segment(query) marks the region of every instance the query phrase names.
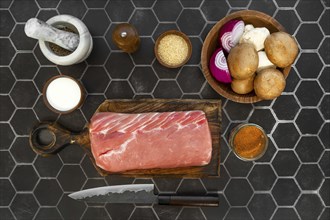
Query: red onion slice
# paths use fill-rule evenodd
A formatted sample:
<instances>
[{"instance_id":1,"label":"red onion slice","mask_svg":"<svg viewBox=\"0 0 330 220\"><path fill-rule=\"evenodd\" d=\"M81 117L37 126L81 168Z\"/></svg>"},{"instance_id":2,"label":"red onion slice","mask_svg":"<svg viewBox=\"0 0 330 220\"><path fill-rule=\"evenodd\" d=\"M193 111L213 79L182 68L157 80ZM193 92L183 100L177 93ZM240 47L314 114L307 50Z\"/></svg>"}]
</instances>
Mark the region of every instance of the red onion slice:
<instances>
[{"instance_id":1,"label":"red onion slice","mask_svg":"<svg viewBox=\"0 0 330 220\"><path fill-rule=\"evenodd\" d=\"M231 83L232 80L231 77L227 63L226 58L222 49L220 48L213 53L213 54L210 60L209 67L212 75L217 81L225 83Z\"/></svg>"},{"instance_id":2,"label":"red onion slice","mask_svg":"<svg viewBox=\"0 0 330 220\"><path fill-rule=\"evenodd\" d=\"M231 49L233 47L238 44L238 43L240 39L243 34L244 30L244 22L240 20L232 20L223 25L223 26L220 31L219 38L220 44L224 50L228 53Z\"/></svg>"}]
</instances>

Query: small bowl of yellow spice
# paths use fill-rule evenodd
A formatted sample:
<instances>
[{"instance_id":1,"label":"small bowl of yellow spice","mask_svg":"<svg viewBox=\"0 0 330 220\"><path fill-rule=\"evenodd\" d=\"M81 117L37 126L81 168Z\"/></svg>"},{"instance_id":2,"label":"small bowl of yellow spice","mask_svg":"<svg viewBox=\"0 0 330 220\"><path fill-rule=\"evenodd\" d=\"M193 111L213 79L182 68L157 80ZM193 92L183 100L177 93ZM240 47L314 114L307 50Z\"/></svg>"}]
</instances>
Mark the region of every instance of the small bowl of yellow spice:
<instances>
[{"instance_id":1,"label":"small bowl of yellow spice","mask_svg":"<svg viewBox=\"0 0 330 220\"><path fill-rule=\"evenodd\" d=\"M163 33L157 38L154 49L155 55L158 61L164 66L170 68L177 68L185 64L190 59L192 52L192 46L190 41L188 37L183 33L179 31L175 30L170 30Z\"/></svg>"}]
</instances>

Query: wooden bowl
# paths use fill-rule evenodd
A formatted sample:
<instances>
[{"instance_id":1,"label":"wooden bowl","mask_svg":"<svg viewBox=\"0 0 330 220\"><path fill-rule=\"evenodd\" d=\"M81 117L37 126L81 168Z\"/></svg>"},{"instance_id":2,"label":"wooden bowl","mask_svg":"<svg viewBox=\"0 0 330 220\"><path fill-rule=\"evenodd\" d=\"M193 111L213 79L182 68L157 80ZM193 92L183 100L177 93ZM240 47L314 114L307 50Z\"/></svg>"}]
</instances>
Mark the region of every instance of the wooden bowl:
<instances>
[{"instance_id":1,"label":"wooden bowl","mask_svg":"<svg viewBox=\"0 0 330 220\"><path fill-rule=\"evenodd\" d=\"M82 85L79 81L72 77L65 75L59 75L55 76L46 81L45 86L44 84L42 95L43 93L43 100L46 106L52 111L58 114L68 114L74 111L80 107L83 103L86 95L84 91L84 89ZM80 99L77 105L71 109L66 111L62 111L55 108L50 104L46 94L47 92L48 87L50 84L50 83L59 78L66 78L70 79L76 83L79 87L81 96L80 95Z\"/></svg>"},{"instance_id":2,"label":"wooden bowl","mask_svg":"<svg viewBox=\"0 0 330 220\"><path fill-rule=\"evenodd\" d=\"M176 68L180 67L186 63L187 63L191 56L192 52L192 45L190 40L188 36L181 32L176 30L170 30L161 34L157 39L155 43L154 50L155 55L159 63L166 67L171 68ZM180 36L181 37L185 40L188 46L188 54L184 61L182 63L175 65L170 65L163 61L160 57L158 53L158 47L161 39L168 35L172 35L171 34Z\"/></svg>"},{"instance_id":3,"label":"wooden bowl","mask_svg":"<svg viewBox=\"0 0 330 220\"><path fill-rule=\"evenodd\" d=\"M231 89L231 85L219 82L214 78L210 72L209 67L209 62L211 57L213 53L219 46L218 40L219 38L219 31L224 24L231 20L236 19L243 20L245 24L251 24L255 27L266 27L271 33L281 31L285 31L284 27L278 22L274 19L268 15L258 11L248 10L242 10L228 15L215 24L208 34L204 41L202 49L201 57L201 61L202 69L204 75L211 87L218 93L224 97L231 100L235 102L244 103L253 103L258 102L263 100L255 95L254 91L250 93L242 95L236 93ZM286 79L291 69L291 65L285 68L278 68L284 75Z\"/></svg>"}]
</instances>

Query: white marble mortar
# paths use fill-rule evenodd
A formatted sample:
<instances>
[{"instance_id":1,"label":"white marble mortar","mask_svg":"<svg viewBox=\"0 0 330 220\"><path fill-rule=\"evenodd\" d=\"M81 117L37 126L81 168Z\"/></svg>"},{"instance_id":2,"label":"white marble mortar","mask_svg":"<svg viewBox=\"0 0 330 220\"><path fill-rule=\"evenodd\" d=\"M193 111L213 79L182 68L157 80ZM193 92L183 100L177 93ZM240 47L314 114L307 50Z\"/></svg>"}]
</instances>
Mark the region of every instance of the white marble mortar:
<instances>
[{"instance_id":1,"label":"white marble mortar","mask_svg":"<svg viewBox=\"0 0 330 220\"><path fill-rule=\"evenodd\" d=\"M84 23L79 19L73 16L69 15L58 15L53 17L46 21L46 23L58 28L63 27L67 27L75 31L79 36L79 44L77 48L70 54L66 56L59 56L54 53L50 48L48 42L39 39L39 45L42 52L47 59L54 63L58 65L66 66L75 64L84 61L90 54L92 50L93 46L93 40L91 35L88 29Z\"/></svg>"}]
</instances>

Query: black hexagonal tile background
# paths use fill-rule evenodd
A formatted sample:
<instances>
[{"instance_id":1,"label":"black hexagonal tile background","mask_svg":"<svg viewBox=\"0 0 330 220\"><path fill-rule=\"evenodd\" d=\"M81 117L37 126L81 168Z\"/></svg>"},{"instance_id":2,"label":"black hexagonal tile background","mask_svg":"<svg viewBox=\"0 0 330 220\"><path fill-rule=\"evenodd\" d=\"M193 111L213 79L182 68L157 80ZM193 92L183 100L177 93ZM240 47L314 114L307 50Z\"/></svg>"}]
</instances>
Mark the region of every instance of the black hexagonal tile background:
<instances>
[{"instance_id":1,"label":"black hexagonal tile background","mask_svg":"<svg viewBox=\"0 0 330 220\"><path fill-rule=\"evenodd\" d=\"M298 88L296 92L296 95L302 106L316 106L320 100L322 96L323 93L317 82L318 81L302 81ZM306 92L308 91L312 91L310 90L314 91L311 93Z\"/></svg>"},{"instance_id":2,"label":"black hexagonal tile background","mask_svg":"<svg viewBox=\"0 0 330 220\"><path fill-rule=\"evenodd\" d=\"M142 35L146 36L147 35L151 35L154 29L157 25L158 24L157 19L153 11L149 9L137 9L133 14L129 22L135 26L139 34Z\"/></svg>"},{"instance_id":3,"label":"black hexagonal tile background","mask_svg":"<svg viewBox=\"0 0 330 220\"><path fill-rule=\"evenodd\" d=\"M12 98L17 107L32 107L37 99L37 98L39 94L36 88L32 82L30 81L18 81L14 86L10 94L10 95Z\"/></svg>"},{"instance_id":4,"label":"black hexagonal tile background","mask_svg":"<svg viewBox=\"0 0 330 220\"><path fill-rule=\"evenodd\" d=\"M81 202L79 202L68 197L68 194L64 194L59 202L57 206L61 215L65 219L80 219L80 218L86 209L86 204Z\"/></svg>"},{"instance_id":5,"label":"black hexagonal tile background","mask_svg":"<svg viewBox=\"0 0 330 220\"><path fill-rule=\"evenodd\" d=\"M321 158L319 162L319 164L323 172L323 173L326 177L330 177L330 170L329 163L330 157L330 153L329 151L325 151Z\"/></svg>"},{"instance_id":6,"label":"black hexagonal tile background","mask_svg":"<svg viewBox=\"0 0 330 220\"><path fill-rule=\"evenodd\" d=\"M14 131L12 129L9 124L5 123L0 123L0 132L2 139L0 147L1 150L9 149L15 137Z\"/></svg>"},{"instance_id":7,"label":"black hexagonal tile background","mask_svg":"<svg viewBox=\"0 0 330 220\"><path fill-rule=\"evenodd\" d=\"M330 63L330 56L328 52L328 48L330 48L330 38L328 37L326 38L325 38L321 45L319 49L319 53L323 60L325 64L329 65Z\"/></svg>"},{"instance_id":8,"label":"black hexagonal tile background","mask_svg":"<svg viewBox=\"0 0 330 220\"><path fill-rule=\"evenodd\" d=\"M298 215L293 208L278 208L273 216L272 220L279 220L287 218L288 219L297 220L299 219Z\"/></svg>"},{"instance_id":9,"label":"black hexagonal tile background","mask_svg":"<svg viewBox=\"0 0 330 220\"><path fill-rule=\"evenodd\" d=\"M234 207L230 209L225 217L225 219L232 220L238 219L242 218L242 220L244 215L244 219L248 220L252 220L253 218L247 208L242 208Z\"/></svg>"},{"instance_id":10,"label":"black hexagonal tile background","mask_svg":"<svg viewBox=\"0 0 330 220\"><path fill-rule=\"evenodd\" d=\"M230 0L224 1L203 0L0 0L0 179L0 219L159 219L236 219L329 219L330 136L329 109L330 74L329 57L330 4L328 0ZM215 99L222 100L221 145L220 177L188 179L162 177L158 178L136 179L116 175L101 177L96 171L88 157L78 145L71 145L57 155L46 157L36 155L29 145L29 134L32 127L40 121L55 121L78 132L84 127L100 104L106 99L127 99L156 98ZM243 9L259 10L275 18L291 34L298 40L300 52L288 76L284 94L275 100L248 104L240 104L227 100L215 92L206 81L201 70L200 57L204 39L215 23L229 13ZM58 14L69 14L80 18L89 29L93 37L94 48L88 60L71 66L58 66L47 60L40 50L37 40L29 38L24 34L24 24L29 18L36 17L44 21ZM197 208L140 204L101 204L77 202L68 197L69 192L98 186L153 182L160 193L198 194L219 193L220 206ZM59 74L69 75L81 81L86 91L86 98L80 109L68 115L55 114L46 107L41 96L43 86L48 79ZM268 149L264 156L255 162L241 161L231 152L227 136L235 125L247 122L257 123L266 130L269 140ZM165 68L155 59L154 44L159 34L172 29L180 30L190 37L193 51L190 59L185 66L174 69ZM112 32L116 25L127 21L137 28L141 41L140 49L131 55L123 52L112 43Z\"/></svg>"},{"instance_id":11,"label":"black hexagonal tile background","mask_svg":"<svg viewBox=\"0 0 330 220\"><path fill-rule=\"evenodd\" d=\"M41 179L37 185L34 191L34 194L41 205L46 206L56 206L56 205L61 197L63 192L62 191L62 190L56 179ZM48 193L50 189L54 191L54 193L50 194L49 195ZM46 197L45 198L45 194L48 194L48 196Z\"/></svg>"},{"instance_id":12,"label":"black hexagonal tile background","mask_svg":"<svg viewBox=\"0 0 330 220\"><path fill-rule=\"evenodd\" d=\"M105 9L109 16L111 20L111 21L116 22L127 22L127 21L134 9L133 4L129 1L127 1L123 2L119 0L115 0L113 1L109 1L105 8Z\"/></svg>"},{"instance_id":13,"label":"black hexagonal tile background","mask_svg":"<svg viewBox=\"0 0 330 220\"><path fill-rule=\"evenodd\" d=\"M316 219L321 213L324 207L321 202L320 197L314 194L302 194L297 203L296 206L295 206L301 219ZM310 212L309 209L312 209L313 211L314 212Z\"/></svg>"},{"instance_id":14,"label":"black hexagonal tile background","mask_svg":"<svg viewBox=\"0 0 330 220\"><path fill-rule=\"evenodd\" d=\"M9 36L15 24L15 22L13 18L9 12L10 11L2 11L0 15L0 36L4 37L5 36Z\"/></svg>"},{"instance_id":15,"label":"black hexagonal tile background","mask_svg":"<svg viewBox=\"0 0 330 220\"><path fill-rule=\"evenodd\" d=\"M28 0L20 1L16 1L18 0L14 1L13 2L9 8L14 17L17 22L24 22L28 20L30 18L35 16L39 10L37 4L33 1L26 1Z\"/></svg>"},{"instance_id":16,"label":"black hexagonal tile background","mask_svg":"<svg viewBox=\"0 0 330 220\"><path fill-rule=\"evenodd\" d=\"M323 123L323 120L320 114L317 110L318 109L302 109L298 116L296 120L296 123L302 134L316 134L320 131L319 130Z\"/></svg>"},{"instance_id":17,"label":"black hexagonal tile background","mask_svg":"<svg viewBox=\"0 0 330 220\"><path fill-rule=\"evenodd\" d=\"M9 205L16 193L15 194L15 190L9 180L5 179L1 179L0 182L0 193L2 196L2 201L1 199L0 204L1 206L5 206Z\"/></svg>"},{"instance_id":18,"label":"black hexagonal tile background","mask_svg":"<svg viewBox=\"0 0 330 220\"><path fill-rule=\"evenodd\" d=\"M37 71L39 66L38 65L38 64L32 53L20 53L18 54L17 54L13 61L11 65L11 67L15 75L18 79L32 79Z\"/></svg>"},{"instance_id":19,"label":"black hexagonal tile background","mask_svg":"<svg viewBox=\"0 0 330 220\"><path fill-rule=\"evenodd\" d=\"M12 180L13 185L17 191L32 191L34 188L38 180L38 176L33 166L29 165L17 165L10 177L11 182ZM31 178L26 178L26 176L28 176Z\"/></svg>"},{"instance_id":20,"label":"black hexagonal tile background","mask_svg":"<svg viewBox=\"0 0 330 220\"><path fill-rule=\"evenodd\" d=\"M248 208L255 220L256 219L269 219L272 215L275 210L276 206L276 205L270 194L254 194L254 195L249 203Z\"/></svg>"},{"instance_id":21,"label":"black hexagonal tile background","mask_svg":"<svg viewBox=\"0 0 330 220\"><path fill-rule=\"evenodd\" d=\"M320 16L324 9L323 5L321 2L321 0L312 1L308 0L302 0L296 5L296 9L299 15L303 21L316 21Z\"/></svg>"},{"instance_id":22,"label":"black hexagonal tile background","mask_svg":"<svg viewBox=\"0 0 330 220\"><path fill-rule=\"evenodd\" d=\"M289 206L294 204L299 196L300 192L300 190L297 185L293 179L288 179L286 178L284 179L280 178L282 179L277 179L277 181L274 186L272 190L272 194L277 204L281 206Z\"/></svg>"},{"instance_id":23,"label":"black hexagonal tile background","mask_svg":"<svg viewBox=\"0 0 330 220\"><path fill-rule=\"evenodd\" d=\"M112 53L111 53L105 65L105 67L107 70L109 74L112 79L125 79L128 77L132 70L134 66L134 65L130 57L125 53L120 53L114 52Z\"/></svg>"},{"instance_id":24,"label":"black hexagonal tile background","mask_svg":"<svg viewBox=\"0 0 330 220\"><path fill-rule=\"evenodd\" d=\"M250 122L258 124L263 127L267 134L271 133L272 130L274 125L275 125L276 121L274 117L275 117L269 109L254 109L254 110L249 120Z\"/></svg>"},{"instance_id":25,"label":"black hexagonal tile background","mask_svg":"<svg viewBox=\"0 0 330 220\"><path fill-rule=\"evenodd\" d=\"M251 162L246 162L239 159L238 158L234 153L230 153L225 162L225 166L232 177L243 177L247 176L249 172L253 165Z\"/></svg>"},{"instance_id":26,"label":"black hexagonal tile background","mask_svg":"<svg viewBox=\"0 0 330 220\"><path fill-rule=\"evenodd\" d=\"M37 206L39 206L33 195L34 194L27 193L23 193L21 194L17 194L11 204L10 208L17 220L18 219L32 219L33 217L36 213L39 207Z\"/></svg>"},{"instance_id":27,"label":"black hexagonal tile background","mask_svg":"<svg viewBox=\"0 0 330 220\"><path fill-rule=\"evenodd\" d=\"M38 219L46 219L50 217L48 216L52 216L55 219L60 219L61 217L60 213L59 213L58 209L57 209L53 207L49 208L40 208L35 218Z\"/></svg>"},{"instance_id":28,"label":"black hexagonal tile background","mask_svg":"<svg viewBox=\"0 0 330 220\"><path fill-rule=\"evenodd\" d=\"M100 9L96 9L94 10L88 11L86 15L84 17L83 21L89 29L90 33L94 36L103 36L108 27L110 23L110 22L104 10ZM94 25L97 24L99 25Z\"/></svg>"},{"instance_id":29,"label":"black hexagonal tile background","mask_svg":"<svg viewBox=\"0 0 330 220\"><path fill-rule=\"evenodd\" d=\"M326 9L320 19L319 23L321 27L326 35L329 35L330 31L329 25L328 25L327 21L329 20L330 16L330 10L328 9Z\"/></svg>"},{"instance_id":30,"label":"black hexagonal tile background","mask_svg":"<svg viewBox=\"0 0 330 220\"><path fill-rule=\"evenodd\" d=\"M281 123L280 125L279 123L276 129L273 133L273 137L278 148L294 148L295 145L300 136L294 124L290 123Z\"/></svg>"},{"instance_id":31,"label":"black hexagonal tile background","mask_svg":"<svg viewBox=\"0 0 330 220\"><path fill-rule=\"evenodd\" d=\"M298 32L296 34L296 38L299 44L302 49L317 49L323 37L323 35L321 31L319 26L316 24L302 24L299 28ZM308 38L305 37L307 37L306 32L313 33L313 34L308 36Z\"/></svg>"},{"instance_id":32,"label":"black hexagonal tile background","mask_svg":"<svg viewBox=\"0 0 330 220\"><path fill-rule=\"evenodd\" d=\"M303 164L298 171L297 176L296 174L296 179L298 183L302 190L317 190L320 186L324 178L324 176L319 168L316 164ZM306 176L311 176L312 174L313 178L306 178Z\"/></svg>"},{"instance_id":33,"label":"black hexagonal tile background","mask_svg":"<svg viewBox=\"0 0 330 220\"><path fill-rule=\"evenodd\" d=\"M196 9L184 9L179 17L177 21L177 23L181 31L189 35L199 35L202 30L205 24L205 21L202 15L201 11L200 11Z\"/></svg>"},{"instance_id":34,"label":"black hexagonal tile background","mask_svg":"<svg viewBox=\"0 0 330 220\"><path fill-rule=\"evenodd\" d=\"M133 87L135 92L138 93L151 93L156 84L158 79L152 69L153 68L147 67L136 67L133 71L129 79L130 82Z\"/></svg>"},{"instance_id":35,"label":"black hexagonal tile background","mask_svg":"<svg viewBox=\"0 0 330 220\"><path fill-rule=\"evenodd\" d=\"M61 1L57 7L58 10L60 14L69 14L79 18L82 18L86 12L87 11L87 7L86 6L82 0L68 0L66 1Z\"/></svg>"},{"instance_id":36,"label":"black hexagonal tile background","mask_svg":"<svg viewBox=\"0 0 330 220\"><path fill-rule=\"evenodd\" d=\"M102 38L97 37L93 37L93 49L90 55L86 60L90 65L103 65L105 62L107 58L110 51L107 45L105 40Z\"/></svg>"},{"instance_id":37,"label":"black hexagonal tile background","mask_svg":"<svg viewBox=\"0 0 330 220\"><path fill-rule=\"evenodd\" d=\"M6 51L6 56L0 56L0 65L9 65L11 61L12 60L15 53L15 50L10 40L6 38L0 38L0 46L2 49L2 51Z\"/></svg>"},{"instance_id":38,"label":"black hexagonal tile background","mask_svg":"<svg viewBox=\"0 0 330 220\"><path fill-rule=\"evenodd\" d=\"M1 113L0 118L1 121L8 121L13 113L15 109L15 107L9 96L5 95L1 95L0 97L0 101L2 104L0 108Z\"/></svg>"},{"instance_id":39,"label":"black hexagonal tile background","mask_svg":"<svg viewBox=\"0 0 330 220\"><path fill-rule=\"evenodd\" d=\"M226 4L222 4L222 7L218 7L217 4L217 2L212 0L206 0L202 3L201 8L201 9L204 15L208 21L217 21L221 19L223 17L225 17L229 9L228 5Z\"/></svg>"},{"instance_id":40,"label":"black hexagonal tile background","mask_svg":"<svg viewBox=\"0 0 330 220\"><path fill-rule=\"evenodd\" d=\"M155 58L153 50L154 43L152 38L150 37L141 37L140 40L140 48L134 53L131 56L133 60L136 65L148 65L152 64L152 63Z\"/></svg>"},{"instance_id":41,"label":"black hexagonal tile background","mask_svg":"<svg viewBox=\"0 0 330 220\"><path fill-rule=\"evenodd\" d=\"M319 134L319 138L320 136L321 141L324 145L325 148L330 149L330 138L328 134L329 134L330 130L330 123L325 123L322 128Z\"/></svg>"},{"instance_id":42,"label":"black hexagonal tile background","mask_svg":"<svg viewBox=\"0 0 330 220\"><path fill-rule=\"evenodd\" d=\"M272 187L276 179L276 176L271 166L270 165L262 164L256 164L253 168L251 172L249 174L248 179L255 191L256 190L270 190Z\"/></svg>"},{"instance_id":43,"label":"black hexagonal tile background","mask_svg":"<svg viewBox=\"0 0 330 220\"><path fill-rule=\"evenodd\" d=\"M231 206L243 206L247 205L248 202L253 194L253 191L250 185L246 179L231 179L226 188L224 192L225 195Z\"/></svg>"},{"instance_id":44,"label":"black hexagonal tile background","mask_svg":"<svg viewBox=\"0 0 330 220\"><path fill-rule=\"evenodd\" d=\"M33 50L33 49L37 43L36 40L33 39L26 36L22 36L22 32L24 32L24 25L22 24L17 24L14 29L11 35L11 39L13 42L13 43L17 50Z\"/></svg>"},{"instance_id":45,"label":"black hexagonal tile background","mask_svg":"<svg viewBox=\"0 0 330 220\"><path fill-rule=\"evenodd\" d=\"M283 25L284 25L289 34L294 34L296 30L299 25L300 24L299 19L295 11L293 10L279 10L276 15L275 18L277 20ZM286 3L290 1L288 0L284 0L280 2ZM276 2L279 4L279 1Z\"/></svg>"},{"instance_id":46,"label":"black hexagonal tile background","mask_svg":"<svg viewBox=\"0 0 330 220\"><path fill-rule=\"evenodd\" d=\"M321 220L325 220L330 218L330 208L325 208L322 213L320 217Z\"/></svg>"},{"instance_id":47,"label":"black hexagonal tile background","mask_svg":"<svg viewBox=\"0 0 330 220\"><path fill-rule=\"evenodd\" d=\"M317 137L309 136L303 136L299 141L295 149L295 150L298 155L298 156L302 162L317 162L319 159L324 149Z\"/></svg>"},{"instance_id":48,"label":"black hexagonal tile background","mask_svg":"<svg viewBox=\"0 0 330 220\"><path fill-rule=\"evenodd\" d=\"M8 93L11 89L14 83L15 83L15 79L11 71L8 67L0 67L1 74L0 83L0 93Z\"/></svg>"},{"instance_id":49,"label":"black hexagonal tile background","mask_svg":"<svg viewBox=\"0 0 330 220\"><path fill-rule=\"evenodd\" d=\"M29 138L27 137L19 137L17 138L16 138L13 144L10 149L11 154L12 154L15 159L17 163L32 163L34 160L36 156L35 152L29 147Z\"/></svg>"},{"instance_id":50,"label":"black hexagonal tile background","mask_svg":"<svg viewBox=\"0 0 330 220\"><path fill-rule=\"evenodd\" d=\"M58 15L59 14L57 10L52 8L46 8L39 10L39 11L37 15L37 19L38 18L42 20L45 21L49 19L54 16ZM44 3L51 1L51 2L55 2L58 0L53 1L49 0L39 0L44 2L46 2Z\"/></svg>"},{"instance_id":51,"label":"black hexagonal tile background","mask_svg":"<svg viewBox=\"0 0 330 220\"><path fill-rule=\"evenodd\" d=\"M319 75L322 69L322 63L321 59L318 55L317 53L302 53L296 62L296 66L298 70L301 77L304 78L317 78Z\"/></svg>"},{"instance_id":52,"label":"black hexagonal tile background","mask_svg":"<svg viewBox=\"0 0 330 220\"><path fill-rule=\"evenodd\" d=\"M104 93L104 92L108 85L110 81L110 79L104 68L100 67L88 67L85 73L82 78L82 82L88 93Z\"/></svg>"},{"instance_id":53,"label":"black hexagonal tile background","mask_svg":"<svg viewBox=\"0 0 330 220\"><path fill-rule=\"evenodd\" d=\"M328 206L330 205L330 197L328 196L330 192L330 179L325 179L325 180L322 185L320 189L320 193L321 197L323 200L325 205Z\"/></svg>"},{"instance_id":54,"label":"black hexagonal tile background","mask_svg":"<svg viewBox=\"0 0 330 220\"><path fill-rule=\"evenodd\" d=\"M273 105L273 109L278 119L283 120L293 120L297 113L299 109L299 106L296 100L293 95L282 95L276 99Z\"/></svg>"},{"instance_id":55,"label":"black hexagonal tile background","mask_svg":"<svg viewBox=\"0 0 330 220\"><path fill-rule=\"evenodd\" d=\"M252 1L249 7L249 9L254 10L256 10L264 12L272 16L276 9L276 7L273 1Z\"/></svg>"},{"instance_id":56,"label":"black hexagonal tile background","mask_svg":"<svg viewBox=\"0 0 330 220\"><path fill-rule=\"evenodd\" d=\"M295 151L278 151L272 162L272 164L276 172L279 176L294 176L300 164L300 163L297 157L294 152Z\"/></svg>"},{"instance_id":57,"label":"black hexagonal tile background","mask_svg":"<svg viewBox=\"0 0 330 220\"><path fill-rule=\"evenodd\" d=\"M182 8L178 0L173 0L169 1L157 1L153 7L153 9L159 21L163 22L166 21L175 21L180 13L182 9Z\"/></svg>"}]
</instances>

